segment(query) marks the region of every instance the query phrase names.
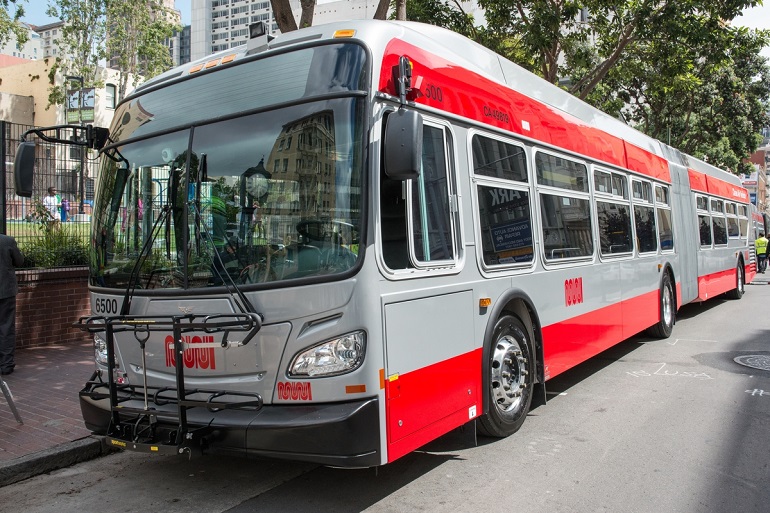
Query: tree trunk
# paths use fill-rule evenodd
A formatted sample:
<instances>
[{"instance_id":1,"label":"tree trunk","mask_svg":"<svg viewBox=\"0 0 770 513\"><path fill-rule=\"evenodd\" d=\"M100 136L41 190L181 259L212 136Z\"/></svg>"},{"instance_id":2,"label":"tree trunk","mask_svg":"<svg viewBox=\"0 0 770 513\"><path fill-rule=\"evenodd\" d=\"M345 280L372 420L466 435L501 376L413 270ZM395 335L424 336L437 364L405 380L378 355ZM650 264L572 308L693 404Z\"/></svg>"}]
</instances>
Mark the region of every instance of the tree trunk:
<instances>
[{"instance_id":1,"label":"tree trunk","mask_svg":"<svg viewBox=\"0 0 770 513\"><path fill-rule=\"evenodd\" d=\"M406 0L397 0L396 5L396 19L402 21L406 21Z\"/></svg>"},{"instance_id":2,"label":"tree trunk","mask_svg":"<svg viewBox=\"0 0 770 513\"><path fill-rule=\"evenodd\" d=\"M390 4L390 0L379 0L379 2L375 13L372 19L381 20L386 20L388 11Z\"/></svg>"},{"instance_id":3,"label":"tree trunk","mask_svg":"<svg viewBox=\"0 0 770 513\"><path fill-rule=\"evenodd\" d=\"M295 20L288 0L270 0L275 20L281 32L284 33L297 30L297 25Z\"/></svg>"},{"instance_id":4,"label":"tree trunk","mask_svg":"<svg viewBox=\"0 0 770 513\"><path fill-rule=\"evenodd\" d=\"M301 0L300 4L302 9L300 23L298 28L304 28L312 26L315 4L316 6L316 0Z\"/></svg>"}]
</instances>

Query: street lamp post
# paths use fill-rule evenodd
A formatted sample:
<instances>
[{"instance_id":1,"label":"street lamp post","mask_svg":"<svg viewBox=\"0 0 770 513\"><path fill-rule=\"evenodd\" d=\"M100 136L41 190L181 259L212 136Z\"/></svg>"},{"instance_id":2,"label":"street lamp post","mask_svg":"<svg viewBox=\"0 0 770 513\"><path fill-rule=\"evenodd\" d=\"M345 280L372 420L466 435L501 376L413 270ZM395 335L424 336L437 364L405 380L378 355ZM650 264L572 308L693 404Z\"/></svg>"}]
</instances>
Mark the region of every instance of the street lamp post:
<instances>
[{"instance_id":1,"label":"street lamp post","mask_svg":"<svg viewBox=\"0 0 770 513\"><path fill-rule=\"evenodd\" d=\"M79 189L79 213L84 215L85 195L85 156L86 148L81 147L79 152L80 164ZM83 126L82 112L83 108L84 82L83 77L77 76L65 76L65 79L69 82L79 82L78 97L78 103L77 107L78 115L78 125ZM70 122L68 118L66 122Z\"/></svg>"}]
</instances>

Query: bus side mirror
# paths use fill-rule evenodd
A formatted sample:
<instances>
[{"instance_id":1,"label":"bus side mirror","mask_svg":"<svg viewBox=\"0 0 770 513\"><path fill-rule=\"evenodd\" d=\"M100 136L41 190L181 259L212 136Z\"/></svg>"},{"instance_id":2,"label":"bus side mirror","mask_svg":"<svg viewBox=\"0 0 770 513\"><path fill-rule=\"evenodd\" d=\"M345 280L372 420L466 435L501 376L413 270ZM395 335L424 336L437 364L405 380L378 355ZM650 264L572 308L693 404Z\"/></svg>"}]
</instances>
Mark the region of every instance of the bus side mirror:
<instances>
[{"instance_id":1,"label":"bus side mirror","mask_svg":"<svg viewBox=\"0 0 770 513\"><path fill-rule=\"evenodd\" d=\"M92 148L96 150L101 150L106 144L108 140L109 136L109 129L100 127L97 127L89 125L87 128L87 140Z\"/></svg>"},{"instance_id":2,"label":"bus side mirror","mask_svg":"<svg viewBox=\"0 0 770 513\"><path fill-rule=\"evenodd\" d=\"M402 108L388 115L386 121L384 140L384 173L390 179L403 181L418 178L420 173L423 139L423 122L422 117L418 112Z\"/></svg>"},{"instance_id":3,"label":"bus side mirror","mask_svg":"<svg viewBox=\"0 0 770 513\"><path fill-rule=\"evenodd\" d=\"M17 195L23 197L31 197L33 188L34 167L35 155L35 145L34 141L22 141L17 148L14 164L14 172L15 190Z\"/></svg>"}]
</instances>

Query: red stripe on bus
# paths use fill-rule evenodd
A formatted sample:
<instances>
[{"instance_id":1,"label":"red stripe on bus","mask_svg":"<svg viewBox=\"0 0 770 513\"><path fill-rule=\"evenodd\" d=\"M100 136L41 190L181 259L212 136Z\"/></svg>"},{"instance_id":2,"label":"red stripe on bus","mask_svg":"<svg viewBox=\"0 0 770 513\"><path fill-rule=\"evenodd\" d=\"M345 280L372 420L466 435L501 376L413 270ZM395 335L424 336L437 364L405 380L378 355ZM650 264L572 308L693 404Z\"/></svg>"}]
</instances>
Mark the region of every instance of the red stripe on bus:
<instances>
[{"instance_id":1,"label":"red stripe on bus","mask_svg":"<svg viewBox=\"0 0 770 513\"><path fill-rule=\"evenodd\" d=\"M706 180L709 193L734 201L745 203L749 203L749 196L748 191L744 188L711 176L706 175Z\"/></svg>"},{"instance_id":2,"label":"red stripe on bus","mask_svg":"<svg viewBox=\"0 0 770 513\"><path fill-rule=\"evenodd\" d=\"M737 283L736 270L734 269L727 270L698 277L698 300L704 301L711 298L728 291L735 289Z\"/></svg>"},{"instance_id":3,"label":"red stripe on bus","mask_svg":"<svg viewBox=\"0 0 770 513\"><path fill-rule=\"evenodd\" d=\"M749 263L744 265L745 283L751 283L756 276L757 272L756 263Z\"/></svg>"},{"instance_id":4,"label":"red stripe on bus","mask_svg":"<svg viewBox=\"0 0 770 513\"><path fill-rule=\"evenodd\" d=\"M663 158L659 156L644 150L624 140L624 145L626 157L626 168L639 171L647 175L662 181L671 182L670 172L667 161Z\"/></svg>"},{"instance_id":5,"label":"red stripe on bus","mask_svg":"<svg viewBox=\"0 0 770 513\"><path fill-rule=\"evenodd\" d=\"M401 56L407 56L412 64L412 82L415 89L419 91L412 99L418 103L465 117L599 160L670 182L670 177L666 161L653 153L635 146L626 144L624 140L596 128L565 112L547 105L494 81L465 69L443 58L400 40L394 38L388 44L383 57L378 90L395 96L392 70Z\"/></svg>"},{"instance_id":6,"label":"red stripe on bus","mask_svg":"<svg viewBox=\"0 0 770 513\"><path fill-rule=\"evenodd\" d=\"M469 410L475 405L477 414L481 413L481 368L482 348L407 373L399 375L397 379L385 381L387 437L388 445L388 461L390 462L420 447L426 443L469 421Z\"/></svg>"},{"instance_id":7,"label":"red stripe on bus","mask_svg":"<svg viewBox=\"0 0 770 513\"><path fill-rule=\"evenodd\" d=\"M563 372L649 327L659 320L659 291L655 290L628 300L613 304L543 328L544 362L548 369L550 379Z\"/></svg>"},{"instance_id":8,"label":"red stripe on bus","mask_svg":"<svg viewBox=\"0 0 770 513\"><path fill-rule=\"evenodd\" d=\"M748 203L749 199L748 191L744 188L705 174L692 169L688 168L690 187L693 191L703 192L741 203Z\"/></svg>"}]
</instances>

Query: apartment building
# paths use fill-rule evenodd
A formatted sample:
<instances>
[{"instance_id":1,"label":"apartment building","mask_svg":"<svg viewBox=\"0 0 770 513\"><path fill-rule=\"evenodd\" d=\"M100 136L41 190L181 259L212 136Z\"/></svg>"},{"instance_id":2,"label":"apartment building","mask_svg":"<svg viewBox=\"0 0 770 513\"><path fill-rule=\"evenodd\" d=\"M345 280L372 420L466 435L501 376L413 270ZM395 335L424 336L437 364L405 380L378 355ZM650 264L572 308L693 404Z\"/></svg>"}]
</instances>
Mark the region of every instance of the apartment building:
<instances>
[{"instance_id":1,"label":"apartment building","mask_svg":"<svg viewBox=\"0 0 770 513\"><path fill-rule=\"evenodd\" d=\"M250 24L260 21L268 23L271 33L280 32L274 20L270 0L192 0L191 23L191 59L195 60L211 54L244 44L248 38L248 28ZM340 1L318 0L314 14L314 25L340 20L373 18L378 4L378 0L348 0ZM297 20L301 11L300 0L289 0Z\"/></svg>"},{"instance_id":2,"label":"apartment building","mask_svg":"<svg viewBox=\"0 0 770 513\"><path fill-rule=\"evenodd\" d=\"M10 38L4 45L0 45L0 54L27 60L37 60L44 56L43 47L43 38L35 30L35 26L24 23L20 24L27 29L27 40L25 44L20 44L13 33L10 34Z\"/></svg>"},{"instance_id":3,"label":"apartment building","mask_svg":"<svg viewBox=\"0 0 770 513\"><path fill-rule=\"evenodd\" d=\"M60 39L64 25L63 21L58 21L56 22L40 26L32 26L39 36L42 42L42 46L43 58L52 57L61 57L58 40Z\"/></svg>"}]
</instances>

